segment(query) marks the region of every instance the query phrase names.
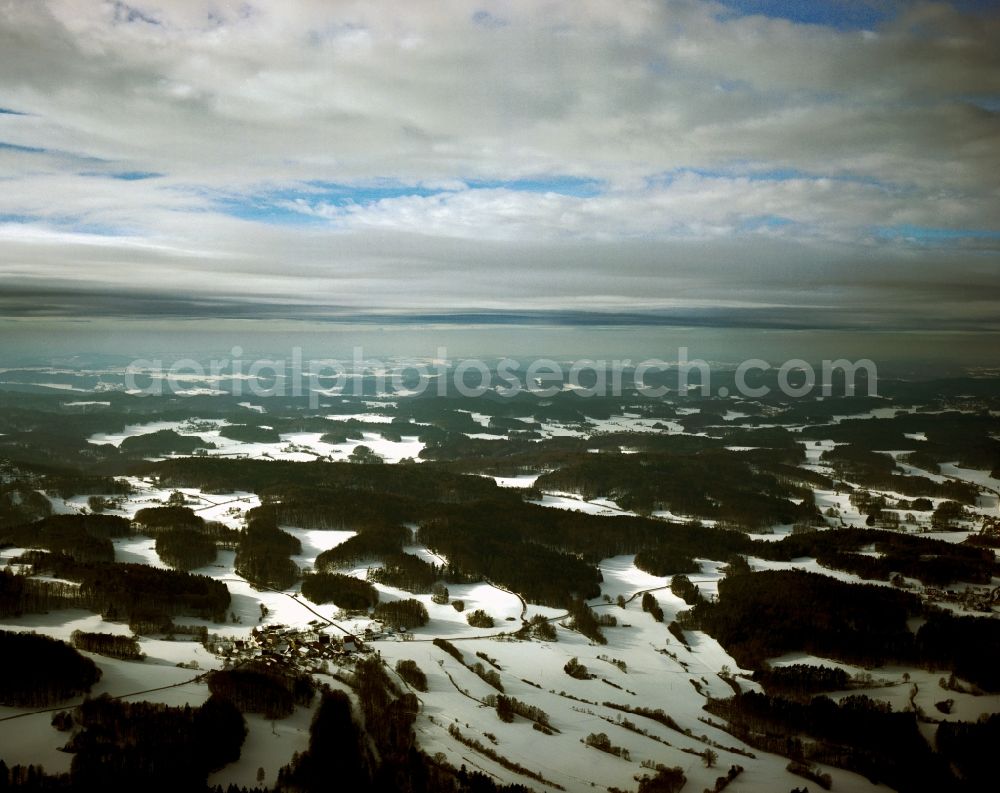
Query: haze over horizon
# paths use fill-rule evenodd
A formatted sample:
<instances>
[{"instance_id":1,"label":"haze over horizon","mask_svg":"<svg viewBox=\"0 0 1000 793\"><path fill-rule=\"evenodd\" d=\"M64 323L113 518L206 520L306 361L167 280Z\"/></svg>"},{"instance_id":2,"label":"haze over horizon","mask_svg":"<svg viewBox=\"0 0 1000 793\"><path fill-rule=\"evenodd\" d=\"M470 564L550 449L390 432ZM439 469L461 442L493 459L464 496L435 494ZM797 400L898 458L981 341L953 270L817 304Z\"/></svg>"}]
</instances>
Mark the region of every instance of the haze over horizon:
<instances>
[{"instance_id":1,"label":"haze over horizon","mask_svg":"<svg viewBox=\"0 0 1000 793\"><path fill-rule=\"evenodd\" d=\"M365 328L445 328L554 327L754 329L783 333L851 331L868 340L902 331L968 335L976 356L989 351L1000 328L1000 120L1000 17L994 3L814 2L594 2L378 3L81 2L50 0L0 5L0 326L10 345L107 338L142 331L271 327L317 333L331 320Z\"/></svg>"}]
</instances>

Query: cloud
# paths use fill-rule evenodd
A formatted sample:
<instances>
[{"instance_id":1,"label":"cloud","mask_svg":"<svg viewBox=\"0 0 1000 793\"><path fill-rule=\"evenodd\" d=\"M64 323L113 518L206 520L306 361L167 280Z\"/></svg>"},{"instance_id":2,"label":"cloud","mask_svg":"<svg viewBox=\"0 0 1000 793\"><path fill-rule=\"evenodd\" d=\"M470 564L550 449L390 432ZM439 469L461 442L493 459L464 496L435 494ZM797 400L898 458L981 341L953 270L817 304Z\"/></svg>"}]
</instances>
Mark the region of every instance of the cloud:
<instances>
[{"instance_id":1,"label":"cloud","mask_svg":"<svg viewBox=\"0 0 1000 793\"><path fill-rule=\"evenodd\" d=\"M3 5L0 18L0 276L10 288L2 312L141 313L154 304L177 312L287 314L320 318L347 314L468 316L468 312L591 312L721 322L916 325L991 327L997 308L1000 52L1000 16L939 3L862 3L751 13L749 2L492 2L473 8L457 0L433 5L308 2L223 4L202 0L95 3L51 0Z\"/></svg>"}]
</instances>

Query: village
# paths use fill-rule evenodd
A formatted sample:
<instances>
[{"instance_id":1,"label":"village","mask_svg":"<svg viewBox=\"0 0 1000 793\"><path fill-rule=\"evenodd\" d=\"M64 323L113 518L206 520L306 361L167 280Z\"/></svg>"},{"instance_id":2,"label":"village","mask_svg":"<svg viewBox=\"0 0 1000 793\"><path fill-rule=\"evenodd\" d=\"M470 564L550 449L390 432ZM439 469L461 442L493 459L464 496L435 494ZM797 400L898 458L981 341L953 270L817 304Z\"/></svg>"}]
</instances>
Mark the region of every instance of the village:
<instances>
[{"instance_id":1,"label":"village","mask_svg":"<svg viewBox=\"0 0 1000 793\"><path fill-rule=\"evenodd\" d=\"M395 634L385 632L379 623L366 627L360 637L332 624L325 625L319 620L312 620L305 629L275 623L253 628L247 638L223 637L212 634L204 642L205 648L222 659L225 664L235 666L251 661L280 664L303 672L318 673L327 671L331 661L337 664L350 665L356 656L374 652L370 642L391 637Z\"/></svg>"},{"instance_id":2,"label":"village","mask_svg":"<svg viewBox=\"0 0 1000 793\"><path fill-rule=\"evenodd\" d=\"M934 587L924 587L921 594L925 601L929 603L943 603L954 604L962 611L992 613L995 607L1000 605L1000 587L976 587L971 585L961 590L945 589Z\"/></svg>"}]
</instances>

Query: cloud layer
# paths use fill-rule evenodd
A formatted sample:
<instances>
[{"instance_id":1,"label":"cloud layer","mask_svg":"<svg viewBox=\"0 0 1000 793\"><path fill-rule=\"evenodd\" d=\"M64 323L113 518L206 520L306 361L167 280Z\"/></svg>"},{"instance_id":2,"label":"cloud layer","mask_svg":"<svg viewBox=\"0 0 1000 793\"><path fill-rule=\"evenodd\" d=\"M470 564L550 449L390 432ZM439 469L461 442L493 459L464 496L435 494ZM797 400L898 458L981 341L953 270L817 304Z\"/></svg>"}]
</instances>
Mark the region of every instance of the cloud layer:
<instances>
[{"instance_id":1,"label":"cloud layer","mask_svg":"<svg viewBox=\"0 0 1000 793\"><path fill-rule=\"evenodd\" d=\"M976 5L883 2L825 3L792 19L744 13L787 3L594 2L340 2L226 3L209 0L134 1L0 3L0 313L7 316L139 315L304 317L559 316L785 326L995 328L1000 304L1000 17Z\"/></svg>"}]
</instances>

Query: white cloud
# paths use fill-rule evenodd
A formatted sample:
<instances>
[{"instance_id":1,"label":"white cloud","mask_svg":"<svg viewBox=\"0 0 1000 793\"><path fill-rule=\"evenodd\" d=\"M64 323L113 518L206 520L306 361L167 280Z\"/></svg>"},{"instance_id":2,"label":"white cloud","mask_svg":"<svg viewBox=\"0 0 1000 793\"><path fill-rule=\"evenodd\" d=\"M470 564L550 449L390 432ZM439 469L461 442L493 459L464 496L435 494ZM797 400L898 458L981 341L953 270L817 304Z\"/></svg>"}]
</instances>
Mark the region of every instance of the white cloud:
<instances>
[{"instance_id":1,"label":"white cloud","mask_svg":"<svg viewBox=\"0 0 1000 793\"><path fill-rule=\"evenodd\" d=\"M22 285L56 284L110 292L128 287L174 293L181 282L194 295L228 295L371 308L501 308L512 301L547 308L696 305L740 302L839 305L881 305L895 288L901 308L958 317L963 305L898 290L900 282L932 290L949 280L991 300L996 290L996 237L973 237L960 244L879 234L884 227L997 230L1000 120L970 100L1000 96L997 15L966 18L943 4L905 4L899 16L875 32L843 31L757 17L735 17L710 2L538 2L436 3L299 2L227 4L201 0L138 0L130 4L41 1L0 6L0 105L29 115L0 115L0 243L0 276ZM410 185L410 193L345 205L315 183ZM257 205L313 222L284 226L231 217L226 211ZM598 187L582 194L539 189L556 176L589 180ZM160 175L149 179L109 179L129 170ZM531 191L508 183L518 178L538 181ZM978 307L986 320L996 305Z\"/></svg>"}]
</instances>

